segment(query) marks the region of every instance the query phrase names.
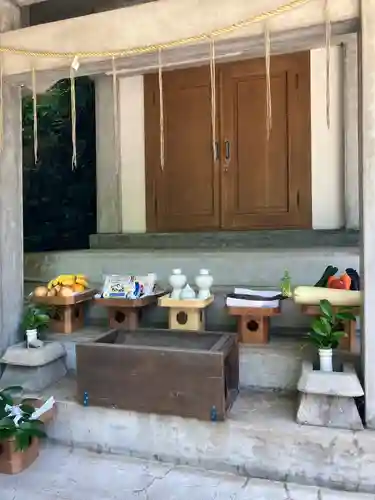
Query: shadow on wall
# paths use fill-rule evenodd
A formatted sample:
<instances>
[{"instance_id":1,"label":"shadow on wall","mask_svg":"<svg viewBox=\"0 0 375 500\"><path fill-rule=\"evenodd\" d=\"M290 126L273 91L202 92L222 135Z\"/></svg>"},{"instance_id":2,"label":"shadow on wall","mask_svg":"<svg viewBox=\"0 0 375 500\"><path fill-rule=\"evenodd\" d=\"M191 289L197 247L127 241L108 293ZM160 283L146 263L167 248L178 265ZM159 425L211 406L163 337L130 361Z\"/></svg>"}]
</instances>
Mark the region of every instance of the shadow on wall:
<instances>
[{"instance_id":1,"label":"shadow on wall","mask_svg":"<svg viewBox=\"0 0 375 500\"><path fill-rule=\"evenodd\" d=\"M77 167L72 170L72 138L70 80L62 80L44 95L38 96L38 163L34 164L33 121L33 111L32 98L28 96L23 101L23 190L24 216L24 252L80 249L89 248L89 235L96 232L96 143L95 120L95 83L84 77L76 79L77 149Z\"/></svg>"}]
</instances>

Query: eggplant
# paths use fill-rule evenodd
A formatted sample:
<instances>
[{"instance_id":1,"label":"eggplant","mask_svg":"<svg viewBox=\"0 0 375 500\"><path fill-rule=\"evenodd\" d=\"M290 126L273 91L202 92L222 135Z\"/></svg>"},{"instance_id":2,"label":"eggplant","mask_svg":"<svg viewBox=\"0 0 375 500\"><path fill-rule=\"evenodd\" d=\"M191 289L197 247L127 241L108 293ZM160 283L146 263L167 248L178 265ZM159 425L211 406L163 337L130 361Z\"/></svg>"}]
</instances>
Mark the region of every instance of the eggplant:
<instances>
[{"instance_id":1,"label":"eggplant","mask_svg":"<svg viewBox=\"0 0 375 500\"><path fill-rule=\"evenodd\" d=\"M338 268L331 265L329 265L325 270L323 274L319 280L314 286L317 287L323 287L321 288L327 287L328 281L328 279L332 276L333 276L338 272Z\"/></svg>"},{"instance_id":2,"label":"eggplant","mask_svg":"<svg viewBox=\"0 0 375 500\"><path fill-rule=\"evenodd\" d=\"M356 291L360 291L360 277L358 273L355 269L351 268L347 268L346 271L347 275L351 278L351 285L350 290Z\"/></svg>"}]
</instances>

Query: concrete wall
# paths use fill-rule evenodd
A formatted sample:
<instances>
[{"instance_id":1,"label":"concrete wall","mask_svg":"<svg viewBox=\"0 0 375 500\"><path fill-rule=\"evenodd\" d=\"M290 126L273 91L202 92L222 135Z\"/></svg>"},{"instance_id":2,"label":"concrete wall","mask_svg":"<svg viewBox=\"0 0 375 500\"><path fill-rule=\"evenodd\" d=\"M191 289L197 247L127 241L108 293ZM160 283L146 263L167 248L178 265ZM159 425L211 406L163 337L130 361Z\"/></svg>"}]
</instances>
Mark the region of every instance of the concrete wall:
<instances>
[{"instance_id":1,"label":"concrete wall","mask_svg":"<svg viewBox=\"0 0 375 500\"><path fill-rule=\"evenodd\" d=\"M326 119L326 73L325 69L326 59L326 49L311 50L311 89L312 145L312 196L313 228L318 229L336 229L345 225L343 107L342 48L333 46L331 56L331 126L328 130ZM143 76L120 77L119 92L121 131L122 227L122 232L146 232L145 192L144 115L143 88ZM108 188L109 179L115 178L110 163L113 153L113 136L110 132L113 122L111 111L111 78L101 77L108 82L106 87L102 84L97 86L98 102L103 101L103 106L99 106L97 114L98 140L98 172L105 172L103 184L98 183L98 232L115 232L117 214L113 214L113 198L116 194L112 182ZM356 193L348 190L347 195L356 202Z\"/></svg>"}]
</instances>

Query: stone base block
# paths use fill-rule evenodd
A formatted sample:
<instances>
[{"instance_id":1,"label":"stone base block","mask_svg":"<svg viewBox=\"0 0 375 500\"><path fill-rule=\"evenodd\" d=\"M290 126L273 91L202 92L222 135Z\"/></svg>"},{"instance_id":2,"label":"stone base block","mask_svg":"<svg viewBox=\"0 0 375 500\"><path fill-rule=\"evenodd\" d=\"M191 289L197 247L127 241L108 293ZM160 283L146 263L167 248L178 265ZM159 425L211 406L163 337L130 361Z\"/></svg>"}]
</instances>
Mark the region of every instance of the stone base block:
<instances>
[{"instance_id":1,"label":"stone base block","mask_svg":"<svg viewBox=\"0 0 375 500\"><path fill-rule=\"evenodd\" d=\"M337 428L341 428L353 430L363 430L363 425L357 407L353 398L334 396L310 394L301 394L299 407L297 414L297 422L300 424Z\"/></svg>"},{"instance_id":2,"label":"stone base block","mask_svg":"<svg viewBox=\"0 0 375 500\"><path fill-rule=\"evenodd\" d=\"M9 386L17 385L22 386L26 392L38 392L55 383L66 375L67 371L64 359L60 358L42 366L25 366L7 365L3 374L0 380L0 385L3 389Z\"/></svg>"}]
</instances>

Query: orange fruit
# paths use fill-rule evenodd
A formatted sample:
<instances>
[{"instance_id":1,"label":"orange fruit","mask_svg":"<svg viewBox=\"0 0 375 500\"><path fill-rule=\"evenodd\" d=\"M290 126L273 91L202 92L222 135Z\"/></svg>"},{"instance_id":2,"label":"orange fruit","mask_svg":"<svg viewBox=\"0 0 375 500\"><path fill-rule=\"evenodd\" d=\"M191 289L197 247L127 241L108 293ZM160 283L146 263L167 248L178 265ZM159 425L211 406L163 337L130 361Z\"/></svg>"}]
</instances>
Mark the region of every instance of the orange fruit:
<instances>
[{"instance_id":1,"label":"orange fruit","mask_svg":"<svg viewBox=\"0 0 375 500\"><path fill-rule=\"evenodd\" d=\"M77 293L81 293L85 291L85 287L83 285L75 283L72 287L73 292Z\"/></svg>"}]
</instances>

